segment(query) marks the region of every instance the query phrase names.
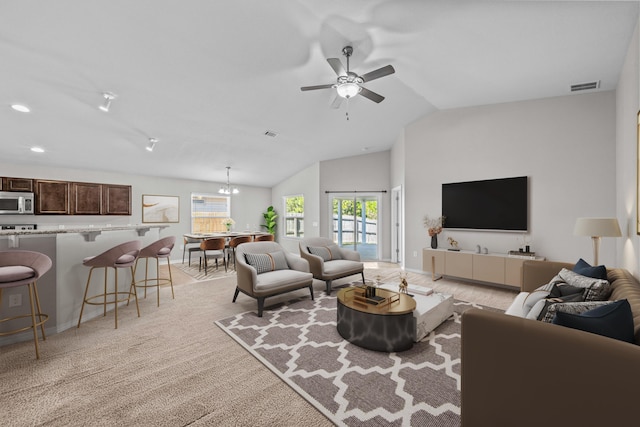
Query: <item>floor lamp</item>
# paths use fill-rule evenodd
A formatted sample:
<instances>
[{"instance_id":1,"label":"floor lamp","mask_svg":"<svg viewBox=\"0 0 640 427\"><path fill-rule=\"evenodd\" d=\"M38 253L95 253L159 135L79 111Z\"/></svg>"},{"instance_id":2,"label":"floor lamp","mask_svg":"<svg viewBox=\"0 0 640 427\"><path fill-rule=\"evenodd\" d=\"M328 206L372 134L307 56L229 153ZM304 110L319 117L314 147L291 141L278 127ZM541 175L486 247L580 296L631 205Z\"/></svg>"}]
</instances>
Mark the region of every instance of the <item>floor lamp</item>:
<instances>
[{"instance_id":1,"label":"floor lamp","mask_svg":"<svg viewBox=\"0 0 640 427\"><path fill-rule=\"evenodd\" d=\"M616 218L577 218L574 229L574 235L579 236L588 236L592 237L594 258L594 266L598 264L598 254L601 237L621 237L622 235L618 222Z\"/></svg>"}]
</instances>

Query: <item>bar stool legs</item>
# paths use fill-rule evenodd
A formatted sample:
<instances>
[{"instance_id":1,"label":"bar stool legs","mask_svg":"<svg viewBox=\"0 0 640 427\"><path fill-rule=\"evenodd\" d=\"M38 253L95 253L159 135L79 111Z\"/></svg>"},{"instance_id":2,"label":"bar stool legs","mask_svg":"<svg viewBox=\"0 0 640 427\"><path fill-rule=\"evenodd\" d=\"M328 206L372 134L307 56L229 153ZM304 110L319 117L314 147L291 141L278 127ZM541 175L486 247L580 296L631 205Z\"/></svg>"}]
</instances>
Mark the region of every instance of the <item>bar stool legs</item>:
<instances>
[{"instance_id":1,"label":"bar stool legs","mask_svg":"<svg viewBox=\"0 0 640 427\"><path fill-rule=\"evenodd\" d=\"M145 278L135 282L132 286L144 288L144 297L146 300L147 294L147 288L152 287L157 287L157 305L159 308L160 302L160 286L169 284L171 287L172 299L175 299L172 277L170 260L167 256L167 261L169 278L165 278L159 277L160 273L160 268L159 257L145 257ZM149 278L148 270L149 258L154 258L156 262L156 267L157 277L153 278ZM139 257L135 264L134 273L134 278L137 270L138 262L141 258ZM151 284L150 282L155 282Z\"/></svg>"},{"instance_id":2,"label":"bar stool legs","mask_svg":"<svg viewBox=\"0 0 640 427\"><path fill-rule=\"evenodd\" d=\"M126 301L128 306L132 295L134 298L137 312L137 316L140 317L140 313L136 291L133 280L134 276L134 270L133 266L129 266L132 276L132 281L128 292L118 290L118 269L114 267L93 267L90 270L85 290L77 327L79 328L81 323L85 304L94 305L103 305L103 318L107 313L107 304L114 304L115 326L116 330L118 327L118 309L119 303ZM87 297L94 268L104 268L104 274L103 293L94 295ZM115 277L115 287L113 292L108 291L108 268L113 268ZM126 295L126 298L120 297Z\"/></svg>"}]
</instances>

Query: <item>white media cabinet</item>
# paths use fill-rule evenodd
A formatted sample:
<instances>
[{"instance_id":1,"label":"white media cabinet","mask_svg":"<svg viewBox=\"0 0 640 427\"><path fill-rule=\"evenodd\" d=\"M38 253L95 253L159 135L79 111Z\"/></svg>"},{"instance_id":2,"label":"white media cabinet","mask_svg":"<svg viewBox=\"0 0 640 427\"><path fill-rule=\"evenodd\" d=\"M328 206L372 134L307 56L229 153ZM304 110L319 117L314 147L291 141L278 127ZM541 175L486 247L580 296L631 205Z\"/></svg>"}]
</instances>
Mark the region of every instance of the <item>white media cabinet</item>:
<instances>
[{"instance_id":1,"label":"white media cabinet","mask_svg":"<svg viewBox=\"0 0 640 427\"><path fill-rule=\"evenodd\" d=\"M423 271L431 272L433 277L439 275L455 277L469 280L496 284L520 290L522 285L522 266L525 260L544 260L544 257L518 256L497 253L481 254L471 251L453 251L445 249L432 249L424 248L423 253Z\"/></svg>"}]
</instances>

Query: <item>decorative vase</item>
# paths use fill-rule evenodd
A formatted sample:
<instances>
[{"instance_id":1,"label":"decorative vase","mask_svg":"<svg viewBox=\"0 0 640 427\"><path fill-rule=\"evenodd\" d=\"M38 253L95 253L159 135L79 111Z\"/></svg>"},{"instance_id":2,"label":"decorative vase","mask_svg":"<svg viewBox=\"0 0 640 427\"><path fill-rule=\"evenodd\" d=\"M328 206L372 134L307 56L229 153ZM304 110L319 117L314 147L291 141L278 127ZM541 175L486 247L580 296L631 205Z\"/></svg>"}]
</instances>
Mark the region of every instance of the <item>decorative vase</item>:
<instances>
[{"instance_id":1,"label":"decorative vase","mask_svg":"<svg viewBox=\"0 0 640 427\"><path fill-rule=\"evenodd\" d=\"M230 232L231 228L231 226L227 224L226 227L226 231L229 232Z\"/></svg>"},{"instance_id":2,"label":"decorative vase","mask_svg":"<svg viewBox=\"0 0 640 427\"><path fill-rule=\"evenodd\" d=\"M437 249L438 245L437 236L437 234L433 234L435 235L431 236L431 248L433 249Z\"/></svg>"}]
</instances>

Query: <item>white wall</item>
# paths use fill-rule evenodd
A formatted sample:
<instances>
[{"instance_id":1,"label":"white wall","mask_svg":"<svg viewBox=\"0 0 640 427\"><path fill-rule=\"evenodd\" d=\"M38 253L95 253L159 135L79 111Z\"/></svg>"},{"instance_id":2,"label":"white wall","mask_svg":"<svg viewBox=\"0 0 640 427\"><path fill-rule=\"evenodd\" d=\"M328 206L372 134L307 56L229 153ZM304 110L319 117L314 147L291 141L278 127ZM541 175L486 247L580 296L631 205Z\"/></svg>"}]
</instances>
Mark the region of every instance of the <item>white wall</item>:
<instances>
[{"instance_id":1,"label":"white wall","mask_svg":"<svg viewBox=\"0 0 640 427\"><path fill-rule=\"evenodd\" d=\"M616 216L615 149L616 143L615 114L615 94L610 91L529 101L442 111L430 115L405 128L404 148L405 188L406 265L408 269L421 270L421 249L428 246L428 238L422 223L423 215L438 216L441 211L441 183L528 175L530 190L529 200L530 208L528 236L532 251L551 260L574 262L580 257L592 263L591 239L573 236L573 227L577 216ZM474 249L479 244L491 252L502 253L518 248L523 234L463 231L444 231L440 236L440 246L448 247L446 239L450 236L457 240L462 249ZM614 266L616 259L615 239L604 238L600 248L600 262ZM413 251L417 251L419 256L413 257Z\"/></svg>"},{"instance_id":2,"label":"white wall","mask_svg":"<svg viewBox=\"0 0 640 427\"><path fill-rule=\"evenodd\" d=\"M628 270L637 277L639 273L639 265L640 243L637 234L636 215L638 198L637 179L638 154L637 149L637 114L640 107L639 80L640 76L639 63L639 51L640 47L638 26L636 26L620 76L616 93L616 162L617 214L624 238L618 240L618 265Z\"/></svg>"},{"instance_id":3,"label":"white wall","mask_svg":"<svg viewBox=\"0 0 640 427\"><path fill-rule=\"evenodd\" d=\"M156 177L74 169L55 168L18 164L0 163L0 176L49 179L84 182L95 182L132 185L132 216L68 216L64 215L0 216L0 223L6 224L21 223L36 223L40 226L77 225L115 225L140 224L142 220L142 194L180 196L180 214L179 223L173 223L161 232L161 237L175 235L177 239L175 248L171 255L173 260L182 258L182 234L190 232L190 198L192 192L216 194L221 184L202 181L162 178ZM231 196L231 216L236 222L235 229L244 230L249 223L251 229L263 223L262 213L271 203L271 189L246 186L237 186L241 193Z\"/></svg>"},{"instance_id":4,"label":"white wall","mask_svg":"<svg viewBox=\"0 0 640 427\"><path fill-rule=\"evenodd\" d=\"M288 196L303 195L305 204L304 231L306 237L319 237L319 164L315 163L310 166L278 184L272 188L272 204L278 215L276 235L276 240L287 250L293 253L299 253L298 239L284 237L284 197Z\"/></svg>"}]
</instances>

